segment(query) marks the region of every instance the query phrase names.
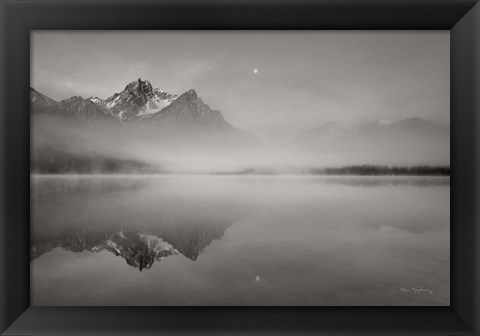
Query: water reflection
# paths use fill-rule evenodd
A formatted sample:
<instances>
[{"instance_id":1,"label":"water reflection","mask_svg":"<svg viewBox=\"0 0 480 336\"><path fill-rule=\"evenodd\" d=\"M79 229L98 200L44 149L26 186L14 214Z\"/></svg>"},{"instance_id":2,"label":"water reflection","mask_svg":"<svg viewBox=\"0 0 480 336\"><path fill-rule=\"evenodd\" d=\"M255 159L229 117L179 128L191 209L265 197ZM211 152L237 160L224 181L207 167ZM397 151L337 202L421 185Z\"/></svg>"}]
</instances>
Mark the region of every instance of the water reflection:
<instances>
[{"instance_id":1,"label":"water reflection","mask_svg":"<svg viewBox=\"0 0 480 336\"><path fill-rule=\"evenodd\" d=\"M33 305L364 305L449 305L449 178L372 177L243 176L239 177L207 176L106 177L74 177L32 178L31 292ZM435 295L407 295L399 289L421 287L434 290Z\"/></svg>"},{"instance_id":2,"label":"water reflection","mask_svg":"<svg viewBox=\"0 0 480 336\"><path fill-rule=\"evenodd\" d=\"M31 261L58 247L74 252L88 251L93 252L108 251L125 259L126 263L140 271L151 268L154 262L160 261L167 257L180 254L195 261L205 248L215 239L221 239L228 225L211 226L182 226L176 230L163 229L159 234L121 229L117 232L101 232L87 231L33 244L31 248Z\"/></svg>"}]
</instances>

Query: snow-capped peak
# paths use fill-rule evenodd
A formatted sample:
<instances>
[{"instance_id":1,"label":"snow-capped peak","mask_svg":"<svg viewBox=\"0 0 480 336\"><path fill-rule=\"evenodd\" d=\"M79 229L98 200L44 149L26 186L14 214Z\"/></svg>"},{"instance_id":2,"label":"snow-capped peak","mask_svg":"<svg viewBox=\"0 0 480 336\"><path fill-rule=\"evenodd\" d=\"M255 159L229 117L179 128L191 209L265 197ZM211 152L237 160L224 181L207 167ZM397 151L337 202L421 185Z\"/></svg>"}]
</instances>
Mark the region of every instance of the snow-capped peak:
<instances>
[{"instance_id":1,"label":"snow-capped peak","mask_svg":"<svg viewBox=\"0 0 480 336\"><path fill-rule=\"evenodd\" d=\"M165 91L158 88L153 88L149 81L140 79L130 82L124 89L122 92L113 95L105 100L106 107L113 110L118 117L123 120L156 113L171 104L178 96L174 94L170 94Z\"/></svg>"},{"instance_id":2,"label":"snow-capped peak","mask_svg":"<svg viewBox=\"0 0 480 336\"><path fill-rule=\"evenodd\" d=\"M103 99L96 97L92 97L88 98L90 101L96 104L102 105L104 103Z\"/></svg>"}]
</instances>

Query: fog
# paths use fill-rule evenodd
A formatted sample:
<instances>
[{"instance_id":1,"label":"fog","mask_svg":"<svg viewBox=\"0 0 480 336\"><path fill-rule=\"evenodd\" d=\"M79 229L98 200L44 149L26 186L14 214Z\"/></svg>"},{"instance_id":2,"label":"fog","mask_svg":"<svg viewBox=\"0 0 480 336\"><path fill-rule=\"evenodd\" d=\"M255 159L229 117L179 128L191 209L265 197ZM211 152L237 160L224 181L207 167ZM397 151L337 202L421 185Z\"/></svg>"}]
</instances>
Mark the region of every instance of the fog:
<instances>
[{"instance_id":1,"label":"fog","mask_svg":"<svg viewBox=\"0 0 480 336\"><path fill-rule=\"evenodd\" d=\"M301 173L313 168L332 167L363 164L405 166L414 165L449 165L449 128L391 131L383 132L364 130L347 134L312 134L311 130L262 136L247 132L194 135L186 133L164 135L148 125L139 123L123 123L106 120L93 123L47 115L34 115L32 119L32 170L38 172L39 163L54 157L61 164L60 159L52 154L58 152L62 155L89 156L94 161L104 157L113 160L126 160L138 162L142 169L124 167L120 172L140 173L144 172L155 173L167 172L172 173L236 173L251 169L258 172L283 173ZM97 173L106 173L100 169Z\"/></svg>"}]
</instances>

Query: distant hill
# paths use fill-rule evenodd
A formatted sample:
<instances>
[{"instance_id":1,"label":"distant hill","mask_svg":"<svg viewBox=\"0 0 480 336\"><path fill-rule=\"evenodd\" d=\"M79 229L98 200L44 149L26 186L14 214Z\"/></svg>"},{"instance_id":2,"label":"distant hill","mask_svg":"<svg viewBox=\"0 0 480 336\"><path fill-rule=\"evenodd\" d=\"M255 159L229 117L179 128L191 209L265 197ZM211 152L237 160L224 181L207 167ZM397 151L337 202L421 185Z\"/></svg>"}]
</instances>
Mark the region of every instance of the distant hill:
<instances>
[{"instance_id":1,"label":"distant hill","mask_svg":"<svg viewBox=\"0 0 480 336\"><path fill-rule=\"evenodd\" d=\"M342 154L344 159L340 166L347 164L414 165L433 165L448 166L450 161L450 131L449 126L422 118L415 117L397 121L381 120L348 127L336 122L330 122L299 133L291 139L291 144L301 148L306 148L320 156L328 156L334 159L328 165L335 165L335 157Z\"/></svg>"},{"instance_id":2,"label":"distant hill","mask_svg":"<svg viewBox=\"0 0 480 336\"><path fill-rule=\"evenodd\" d=\"M301 137L320 138L330 137L335 138L358 136L373 136L387 134L391 135L400 133L405 134L423 134L428 133L429 135L434 133L441 134L448 134L449 130L448 126L429 120L417 117L413 117L398 121L384 120L379 120L372 122L355 126L349 127L334 121L326 123L308 130L300 134Z\"/></svg>"}]
</instances>

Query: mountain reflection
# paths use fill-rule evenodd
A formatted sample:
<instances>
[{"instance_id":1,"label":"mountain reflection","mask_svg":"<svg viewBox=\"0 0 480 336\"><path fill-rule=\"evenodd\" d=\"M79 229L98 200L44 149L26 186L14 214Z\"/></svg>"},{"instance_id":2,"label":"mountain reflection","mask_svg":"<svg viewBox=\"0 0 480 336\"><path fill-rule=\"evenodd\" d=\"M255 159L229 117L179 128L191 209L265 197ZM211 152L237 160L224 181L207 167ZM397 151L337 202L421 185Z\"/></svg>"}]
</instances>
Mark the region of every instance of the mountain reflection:
<instances>
[{"instance_id":1,"label":"mountain reflection","mask_svg":"<svg viewBox=\"0 0 480 336\"><path fill-rule=\"evenodd\" d=\"M140 270L150 269L154 263L173 255L182 255L194 261L213 240L222 238L225 231L231 224L216 223L212 225L196 225L182 226L171 229L156 230L156 232L139 231L122 229L115 231L96 232L91 230L84 231L45 241L34 243L31 249L31 261L52 250L59 247L69 251L76 252L88 251L93 252L108 251L126 260L127 264Z\"/></svg>"}]
</instances>

